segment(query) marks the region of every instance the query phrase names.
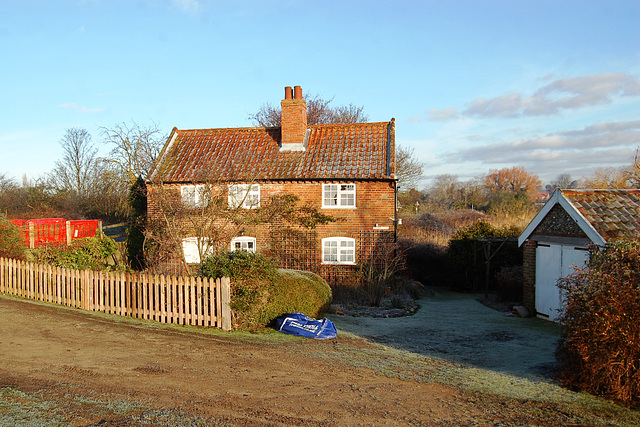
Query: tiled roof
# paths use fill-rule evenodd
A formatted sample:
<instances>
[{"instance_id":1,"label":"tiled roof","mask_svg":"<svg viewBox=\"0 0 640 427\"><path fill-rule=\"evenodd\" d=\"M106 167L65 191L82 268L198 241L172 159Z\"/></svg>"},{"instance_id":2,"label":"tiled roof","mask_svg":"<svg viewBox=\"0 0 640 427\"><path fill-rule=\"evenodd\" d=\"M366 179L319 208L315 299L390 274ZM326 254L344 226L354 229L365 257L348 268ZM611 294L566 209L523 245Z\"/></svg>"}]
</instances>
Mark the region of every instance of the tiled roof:
<instances>
[{"instance_id":1,"label":"tiled roof","mask_svg":"<svg viewBox=\"0 0 640 427\"><path fill-rule=\"evenodd\" d=\"M562 194L585 218L605 240L622 237L637 237L640 232L640 189L599 189L597 190L562 190Z\"/></svg>"},{"instance_id":2,"label":"tiled roof","mask_svg":"<svg viewBox=\"0 0 640 427\"><path fill-rule=\"evenodd\" d=\"M322 125L310 125L306 151L280 151L280 128L238 128L182 130L174 129L155 165L150 177L151 181L176 182L201 182L209 179L228 180L348 179L390 179L395 172L394 120L388 122Z\"/></svg>"}]
</instances>

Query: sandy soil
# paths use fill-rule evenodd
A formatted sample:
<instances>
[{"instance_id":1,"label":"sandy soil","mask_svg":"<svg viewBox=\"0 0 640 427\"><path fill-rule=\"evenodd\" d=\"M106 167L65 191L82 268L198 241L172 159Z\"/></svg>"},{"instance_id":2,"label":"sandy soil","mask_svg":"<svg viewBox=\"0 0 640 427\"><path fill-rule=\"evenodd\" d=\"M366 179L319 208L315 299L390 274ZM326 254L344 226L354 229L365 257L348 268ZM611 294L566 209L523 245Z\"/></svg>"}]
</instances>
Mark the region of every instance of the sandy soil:
<instances>
[{"instance_id":1,"label":"sandy soil","mask_svg":"<svg viewBox=\"0 0 640 427\"><path fill-rule=\"evenodd\" d=\"M0 297L0 425L293 425L608 425L608 422L584 423L585 410L589 420L611 420L616 414L597 415L592 412L600 410L474 391L436 382L438 369L452 364L415 353L383 346L347 333L335 340L317 341L283 335L276 332L256 335L162 325Z\"/></svg>"}]
</instances>

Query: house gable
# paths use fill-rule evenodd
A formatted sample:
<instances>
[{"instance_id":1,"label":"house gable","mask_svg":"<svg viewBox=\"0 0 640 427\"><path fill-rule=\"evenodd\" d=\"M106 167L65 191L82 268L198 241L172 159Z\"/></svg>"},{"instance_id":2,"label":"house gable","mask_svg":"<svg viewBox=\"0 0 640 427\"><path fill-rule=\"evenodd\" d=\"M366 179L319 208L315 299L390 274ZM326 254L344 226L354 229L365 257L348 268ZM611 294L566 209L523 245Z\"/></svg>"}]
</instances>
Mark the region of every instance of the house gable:
<instances>
[{"instance_id":1,"label":"house gable","mask_svg":"<svg viewBox=\"0 0 640 427\"><path fill-rule=\"evenodd\" d=\"M565 239L580 239L586 241L589 239L587 235L573 218L567 212L560 204L555 204L535 229L529 238L535 240L544 240L545 236L549 241L548 237L557 237Z\"/></svg>"},{"instance_id":2,"label":"house gable","mask_svg":"<svg viewBox=\"0 0 640 427\"><path fill-rule=\"evenodd\" d=\"M573 224L569 223L566 217L556 214L558 218L554 220L554 215L549 219L544 227L552 231L555 229L555 233L559 232L556 227L570 224L570 228L575 233L575 237L580 238L579 234L575 228L576 225L588 239L595 244L604 245L606 241L583 215L563 194L562 189L556 189L550 198L517 239L520 246L527 240L531 238L535 231L542 223L552 210L557 206L561 209L573 220ZM565 231L564 234L569 234L569 231Z\"/></svg>"}]
</instances>

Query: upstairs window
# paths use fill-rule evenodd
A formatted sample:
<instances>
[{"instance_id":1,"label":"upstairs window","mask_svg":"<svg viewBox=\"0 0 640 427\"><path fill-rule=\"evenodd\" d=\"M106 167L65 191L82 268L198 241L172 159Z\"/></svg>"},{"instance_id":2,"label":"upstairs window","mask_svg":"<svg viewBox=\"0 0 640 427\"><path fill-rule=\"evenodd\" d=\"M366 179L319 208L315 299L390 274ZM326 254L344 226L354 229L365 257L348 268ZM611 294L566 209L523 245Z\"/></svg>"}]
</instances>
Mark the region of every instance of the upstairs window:
<instances>
[{"instance_id":1,"label":"upstairs window","mask_svg":"<svg viewBox=\"0 0 640 427\"><path fill-rule=\"evenodd\" d=\"M202 207L206 206L208 202L208 198L206 196L206 187L203 183L198 185L181 185L181 195L182 203L187 206L193 208Z\"/></svg>"},{"instance_id":2,"label":"upstairs window","mask_svg":"<svg viewBox=\"0 0 640 427\"><path fill-rule=\"evenodd\" d=\"M254 209L260 207L260 186L257 184L234 184L228 186L228 197L229 207L233 209L240 207L247 209Z\"/></svg>"},{"instance_id":3,"label":"upstairs window","mask_svg":"<svg viewBox=\"0 0 640 427\"><path fill-rule=\"evenodd\" d=\"M322 239L322 252L323 250L322 261L325 264L355 264L355 239L344 237L333 237Z\"/></svg>"},{"instance_id":4,"label":"upstairs window","mask_svg":"<svg viewBox=\"0 0 640 427\"><path fill-rule=\"evenodd\" d=\"M240 251L245 251L251 253L256 253L256 238L245 236L240 237L232 238L231 245L231 252Z\"/></svg>"},{"instance_id":5,"label":"upstairs window","mask_svg":"<svg viewBox=\"0 0 640 427\"><path fill-rule=\"evenodd\" d=\"M322 208L356 208L356 191L355 184L323 184L323 199Z\"/></svg>"}]
</instances>

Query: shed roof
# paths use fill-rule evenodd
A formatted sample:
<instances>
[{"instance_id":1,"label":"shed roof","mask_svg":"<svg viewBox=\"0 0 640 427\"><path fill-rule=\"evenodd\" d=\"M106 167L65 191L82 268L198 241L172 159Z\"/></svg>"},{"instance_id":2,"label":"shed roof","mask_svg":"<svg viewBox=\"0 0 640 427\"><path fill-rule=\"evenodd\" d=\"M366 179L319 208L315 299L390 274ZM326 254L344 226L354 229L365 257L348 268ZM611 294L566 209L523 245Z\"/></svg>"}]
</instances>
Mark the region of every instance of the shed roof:
<instances>
[{"instance_id":1,"label":"shed roof","mask_svg":"<svg viewBox=\"0 0 640 427\"><path fill-rule=\"evenodd\" d=\"M266 128L262 127L182 130L174 128L150 175L150 182L201 182L212 179L228 181L269 180L334 179L365 180L395 179L395 120L388 122L318 125L308 126L304 150L296 151L281 150L281 128Z\"/></svg>"},{"instance_id":2,"label":"shed roof","mask_svg":"<svg viewBox=\"0 0 640 427\"><path fill-rule=\"evenodd\" d=\"M519 237L519 244L521 244L533 234L536 228L555 205L560 204L568 214L572 217L593 243L604 245L608 239L627 237L636 237L640 232L640 189L556 189L552 196Z\"/></svg>"}]
</instances>

